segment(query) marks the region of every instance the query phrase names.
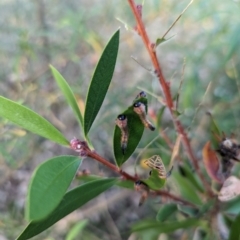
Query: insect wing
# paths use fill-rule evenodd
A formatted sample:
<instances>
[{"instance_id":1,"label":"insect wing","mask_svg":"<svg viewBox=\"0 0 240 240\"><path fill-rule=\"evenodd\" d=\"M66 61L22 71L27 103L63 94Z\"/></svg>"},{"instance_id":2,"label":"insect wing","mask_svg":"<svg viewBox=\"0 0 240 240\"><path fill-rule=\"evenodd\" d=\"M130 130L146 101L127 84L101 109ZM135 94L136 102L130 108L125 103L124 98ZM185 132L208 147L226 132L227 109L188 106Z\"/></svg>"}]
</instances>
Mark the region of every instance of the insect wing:
<instances>
[{"instance_id":1,"label":"insect wing","mask_svg":"<svg viewBox=\"0 0 240 240\"><path fill-rule=\"evenodd\" d=\"M162 178L166 178L166 170L161 158L159 157L161 156L155 155L150 158L146 160L145 160L144 164L145 162L147 166L153 169L156 169L159 173L159 177Z\"/></svg>"}]
</instances>

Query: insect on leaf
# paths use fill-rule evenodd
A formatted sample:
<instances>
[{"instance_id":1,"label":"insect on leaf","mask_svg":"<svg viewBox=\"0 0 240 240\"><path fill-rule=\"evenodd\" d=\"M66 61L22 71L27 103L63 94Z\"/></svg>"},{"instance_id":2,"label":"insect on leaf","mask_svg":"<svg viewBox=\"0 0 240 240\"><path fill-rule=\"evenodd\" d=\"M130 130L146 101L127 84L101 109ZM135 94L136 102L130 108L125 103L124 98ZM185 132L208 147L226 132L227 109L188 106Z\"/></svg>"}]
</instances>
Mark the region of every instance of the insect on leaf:
<instances>
[{"instance_id":1,"label":"insect on leaf","mask_svg":"<svg viewBox=\"0 0 240 240\"><path fill-rule=\"evenodd\" d=\"M116 62L118 52L119 40L119 29L112 37L105 48L99 61L96 68L90 84L87 96L86 102L86 106L84 116L84 133L86 137L100 109L105 97L112 78Z\"/></svg>"},{"instance_id":2,"label":"insect on leaf","mask_svg":"<svg viewBox=\"0 0 240 240\"><path fill-rule=\"evenodd\" d=\"M113 143L115 159L118 166L121 166L132 154L135 150L137 146L140 141L145 127L149 128L152 132L155 128L146 118L148 110L148 101L146 97L146 93L143 91L137 95L132 104L126 111L119 115L116 120L116 124L114 134Z\"/></svg>"},{"instance_id":3,"label":"insect on leaf","mask_svg":"<svg viewBox=\"0 0 240 240\"><path fill-rule=\"evenodd\" d=\"M155 155L145 161L146 165L152 169L150 173L150 175L148 179L140 180L143 182L150 188L154 190L158 190L164 186L166 181L167 175L164 164L163 164L162 160L159 155Z\"/></svg>"},{"instance_id":4,"label":"insect on leaf","mask_svg":"<svg viewBox=\"0 0 240 240\"><path fill-rule=\"evenodd\" d=\"M128 138L126 150L125 150L123 154L121 143L122 132L118 126L115 126L114 136L113 141L113 148L116 162L119 167L130 157L135 150L139 143L141 139L144 129L144 127L138 115L133 111L133 107L131 106L125 112L121 113L127 117Z\"/></svg>"},{"instance_id":5,"label":"insect on leaf","mask_svg":"<svg viewBox=\"0 0 240 240\"><path fill-rule=\"evenodd\" d=\"M33 111L15 102L1 96L0 97L0 116L1 116L5 118L19 126L31 132L36 134L53 141L59 144L67 146L69 143L67 139L63 136L61 132L55 128L52 124L42 117Z\"/></svg>"}]
</instances>

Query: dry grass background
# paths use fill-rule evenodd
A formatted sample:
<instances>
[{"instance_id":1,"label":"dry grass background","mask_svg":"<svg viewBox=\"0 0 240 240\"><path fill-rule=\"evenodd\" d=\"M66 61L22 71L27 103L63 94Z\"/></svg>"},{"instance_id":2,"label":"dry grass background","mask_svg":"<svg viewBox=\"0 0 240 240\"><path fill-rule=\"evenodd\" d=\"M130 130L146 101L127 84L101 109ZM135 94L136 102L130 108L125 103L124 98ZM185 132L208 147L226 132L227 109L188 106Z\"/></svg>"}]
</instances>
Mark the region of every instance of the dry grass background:
<instances>
[{"instance_id":1,"label":"dry grass background","mask_svg":"<svg viewBox=\"0 0 240 240\"><path fill-rule=\"evenodd\" d=\"M149 58L139 36L132 31L127 31L116 18L124 20L129 26L134 27L134 20L126 1L116 0L73 0L69 1L25 0L1 0L0 8L0 95L24 104L49 120L69 138L82 136L71 110L66 104L50 73L48 66L50 63L59 70L72 87L82 107L91 77L100 55L108 40L117 28L121 27L121 36L119 53L113 80L101 110L93 126L90 136L97 151L113 162L112 145L112 138L115 117L130 104L140 88L144 88L157 95L161 95L159 84L152 74L133 61L131 56L137 58L139 62L147 68L151 68ZM223 131L228 132L233 131L238 133L240 112L239 108L240 70L240 20L239 15L240 1L195 0L176 25L167 36L174 38L158 47L158 54L166 78L171 81L172 93L176 93L182 77L184 79L179 104L182 114L180 118L185 126L190 126L196 108L202 103L192 127L190 134L195 151L200 154L202 145L209 133L205 112L209 110L213 113ZM50 157L62 154L73 154L68 150L46 140L21 130L4 119L0 119L0 240L14 239L26 224L23 217L23 210L28 181L36 166ZM126 190L116 189L108 192L69 216L41 235L32 239L65 239L66 234L73 224L84 218L89 218L90 222L81 239L127 239L130 224L146 217L155 217L158 206L153 204L154 200L141 208L137 207L139 195ZM143 8L143 19L152 41L162 36L188 3L188 1L164 0L147 0ZM92 173L112 176L108 171L88 158L81 167L90 169ZM155 98L150 97L152 111L157 113L161 106ZM163 121L162 129L170 127L170 136L174 135L167 114ZM156 134L145 134L140 146L144 147ZM133 158L127 166L130 172ZM203 100L204 94L210 82L210 87ZM185 62L184 78L181 73Z\"/></svg>"}]
</instances>

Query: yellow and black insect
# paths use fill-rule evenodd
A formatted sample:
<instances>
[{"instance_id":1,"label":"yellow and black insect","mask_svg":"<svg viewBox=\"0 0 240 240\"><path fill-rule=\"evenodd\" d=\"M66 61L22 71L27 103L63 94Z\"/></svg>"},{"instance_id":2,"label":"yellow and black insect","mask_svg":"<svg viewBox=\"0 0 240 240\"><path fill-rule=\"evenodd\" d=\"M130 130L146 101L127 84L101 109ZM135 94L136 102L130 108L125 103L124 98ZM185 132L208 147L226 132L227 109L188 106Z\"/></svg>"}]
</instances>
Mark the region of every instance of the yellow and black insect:
<instances>
[{"instance_id":1,"label":"yellow and black insect","mask_svg":"<svg viewBox=\"0 0 240 240\"><path fill-rule=\"evenodd\" d=\"M156 155L155 155L150 158L144 161L145 164L152 169L156 169L157 170L159 174L159 178L164 179L166 179L168 177L168 173L167 175L165 167L160 156ZM151 175L151 172L150 173Z\"/></svg>"},{"instance_id":2,"label":"yellow and black insect","mask_svg":"<svg viewBox=\"0 0 240 240\"><path fill-rule=\"evenodd\" d=\"M129 135L127 123L127 119L126 115L122 114L120 114L115 121L116 125L120 128L121 132L121 145L122 153L125 154L127 147Z\"/></svg>"},{"instance_id":3,"label":"yellow and black insect","mask_svg":"<svg viewBox=\"0 0 240 240\"><path fill-rule=\"evenodd\" d=\"M140 118L142 122L145 127L150 129L152 131L156 130L155 129L155 128L152 124L146 117L145 106L144 104L140 102L136 102L135 104L134 102L133 109L135 113L137 113Z\"/></svg>"}]
</instances>

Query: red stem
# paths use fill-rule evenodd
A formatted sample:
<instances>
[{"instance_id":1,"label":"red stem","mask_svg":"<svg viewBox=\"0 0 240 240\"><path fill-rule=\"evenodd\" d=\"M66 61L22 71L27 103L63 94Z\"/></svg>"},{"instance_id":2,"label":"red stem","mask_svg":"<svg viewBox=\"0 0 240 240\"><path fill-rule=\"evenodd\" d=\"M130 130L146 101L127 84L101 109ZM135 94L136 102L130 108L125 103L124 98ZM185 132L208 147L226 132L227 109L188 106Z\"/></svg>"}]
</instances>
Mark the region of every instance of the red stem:
<instances>
[{"instance_id":1,"label":"red stem","mask_svg":"<svg viewBox=\"0 0 240 240\"><path fill-rule=\"evenodd\" d=\"M87 156L92 158L98 161L106 166L120 175L121 175L126 179L135 182L139 180L138 178L130 175L114 165L105 159L101 156L96 153L95 151L91 151L90 149L86 149ZM166 191L159 190L152 193L153 194L155 194L167 197L171 199L182 203L183 204L195 207L195 205L185 200L170 193Z\"/></svg>"},{"instance_id":2,"label":"red stem","mask_svg":"<svg viewBox=\"0 0 240 240\"><path fill-rule=\"evenodd\" d=\"M213 194L208 182L205 179L203 175L200 170L198 162L194 155L188 138L182 126L180 121L175 117L173 109L174 106L170 91L169 85L165 79L164 75L163 75L161 67L156 55L155 46L153 47L146 32L142 19L137 10L134 0L128 0L130 6L137 23L137 29L149 54L156 73L158 77L160 85L162 86L163 92L165 96L166 104L169 109L171 113L174 124L177 131L177 132L183 136L183 140L184 146L189 157L192 161L198 175L205 186L209 195L213 195Z\"/></svg>"}]
</instances>

